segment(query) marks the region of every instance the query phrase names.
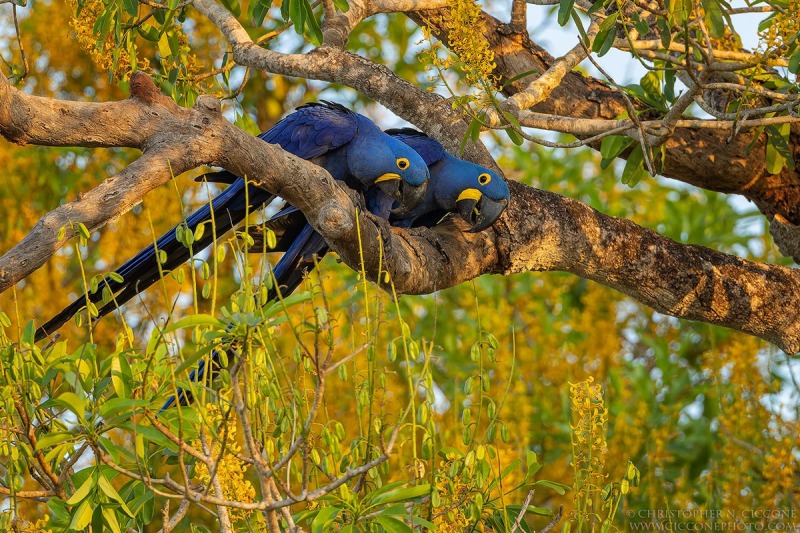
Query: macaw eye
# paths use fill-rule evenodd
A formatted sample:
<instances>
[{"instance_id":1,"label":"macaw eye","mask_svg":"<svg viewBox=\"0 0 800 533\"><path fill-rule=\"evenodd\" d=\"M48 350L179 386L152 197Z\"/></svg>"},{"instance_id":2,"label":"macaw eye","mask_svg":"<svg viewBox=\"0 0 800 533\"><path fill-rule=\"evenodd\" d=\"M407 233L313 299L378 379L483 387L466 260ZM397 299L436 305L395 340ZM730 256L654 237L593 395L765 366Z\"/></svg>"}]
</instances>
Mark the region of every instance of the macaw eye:
<instances>
[{"instance_id":1,"label":"macaw eye","mask_svg":"<svg viewBox=\"0 0 800 533\"><path fill-rule=\"evenodd\" d=\"M483 173L478 176L478 181L480 185L484 186L488 184L491 180L491 176L487 173Z\"/></svg>"},{"instance_id":2,"label":"macaw eye","mask_svg":"<svg viewBox=\"0 0 800 533\"><path fill-rule=\"evenodd\" d=\"M404 170L408 168L410 164L407 158L398 158L396 161L397 166L400 170Z\"/></svg>"}]
</instances>

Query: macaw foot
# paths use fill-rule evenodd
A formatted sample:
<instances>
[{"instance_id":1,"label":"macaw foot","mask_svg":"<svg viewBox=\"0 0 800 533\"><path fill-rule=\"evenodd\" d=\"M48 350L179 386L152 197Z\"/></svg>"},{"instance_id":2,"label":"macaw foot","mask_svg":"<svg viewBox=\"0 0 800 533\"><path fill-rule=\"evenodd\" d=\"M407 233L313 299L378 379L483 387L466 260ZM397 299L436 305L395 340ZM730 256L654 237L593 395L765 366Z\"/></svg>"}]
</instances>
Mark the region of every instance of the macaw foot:
<instances>
[{"instance_id":1,"label":"macaw foot","mask_svg":"<svg viewBox=\"0 0 800 533\"><path fill-rule=\"evenodd\" d=\"M382 242L383 255L385 259L390 259L392 256L393 247L392 242L392 231L391 226L386 219L373 214L366 210L365 214L369 220L373 222L378 227Z\"/></svg>"}]
</instances>

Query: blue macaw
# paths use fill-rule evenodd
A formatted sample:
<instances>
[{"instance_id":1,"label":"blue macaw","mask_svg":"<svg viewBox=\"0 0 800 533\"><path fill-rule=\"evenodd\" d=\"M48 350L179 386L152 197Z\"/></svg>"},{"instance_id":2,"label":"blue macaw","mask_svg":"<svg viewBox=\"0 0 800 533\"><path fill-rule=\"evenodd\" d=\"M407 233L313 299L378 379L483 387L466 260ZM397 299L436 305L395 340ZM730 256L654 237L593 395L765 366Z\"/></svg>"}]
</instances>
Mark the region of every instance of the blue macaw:
<instances>
[{"instance_id":1,"label":"blue macaw","mask_svg":"<svg viewBox=\"0 0 800 533\"><path fill-rule=\"evenodd\" d=\"M378 195L366 204L373 213L388 219L392 225L400 227L433 226L448 213L457 212L471 225L468 231L475 232L488 228L497 220L507 206L510 198L509 188L501 177L487 168L457 158L447 153L439 142L414 129L404 128L387 130L388 134L410 146L423 158L430 171L430 183L422 202L414 209L402 214L390 212L386 207L392 204ZM308 224L301 211L288 205L265 223L265 228L281 230L282 234L274 251L285 251L273 270L274 284L263 303L275 300L278 290L285 297L299 286L307 272L314 268L314 263L323 257L329 249L327 242ZM192 381L211 380L219 367L219 355L212 351L209 375L206 379L206 360L201 361L189 376ZM183 406L192 402L191 392L179 389L177 397ZM171 396L160 410L169 409L176 401L176 396ZM212 174L209 179L218 179Z\"/></svg>"},{"instance_id":2,"label":"blue macaw","mask_svg":"<svg viewBox=\"0 0 800 533\"><path fill-rule=\"evenodd\" d=\"M398 211L414 209L424 197L429 174L423 159L411 148L381 131L371 120L338 104L324 102L303 105L260 136L266 142L280 145L284 150L322 166L335 178L364 193L368 197L378 196L390 199ZM147 247L115 271L124 279L120 283L107 276L100 286L107 287L115 297L98 309L97 319L112 311L160 279L162 272L171 270L184 263L192 254L209 246L215 239L242 221L248 213L262 208L276 197L270 193L227 172L221 172L222 180L232 184L211 202L188 217L183 224L192 232L201 224L215 220L215 231L208 231L188 249L177 238L177 226L157 240L155 247ZM37 330L35 339L40 340L58 329L87 303L81 296ZM96 303L102 300L102 290L88 295L89 301ZM160 265L157 259L159 253L166 253L167 261Z\"/></svg>"}]
</instances>

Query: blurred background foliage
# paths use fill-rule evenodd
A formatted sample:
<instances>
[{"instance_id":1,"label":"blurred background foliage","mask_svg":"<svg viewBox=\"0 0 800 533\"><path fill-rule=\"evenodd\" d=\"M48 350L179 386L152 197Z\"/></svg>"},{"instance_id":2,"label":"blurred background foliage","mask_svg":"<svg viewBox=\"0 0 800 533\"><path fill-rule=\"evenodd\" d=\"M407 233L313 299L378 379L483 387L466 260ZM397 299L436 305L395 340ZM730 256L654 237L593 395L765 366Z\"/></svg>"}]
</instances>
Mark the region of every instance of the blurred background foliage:
<instances>
[{"instance_id":1,"label":"blurred background foliage","mask_svg":"<svg viewBox=\"0 0 800 533\"><path fill-rule=\"evenodd\" d=\"M489 276L431 295L393 298L360 281L357 274L328 256L307 283L315 298L291 307L285 324L269 326L269 352L289 359L286 388L307 392L314 377L299 362L297 329L319 320L323 308L331 325L333 360L340 360L367 345L327 381L323 412L313 427L323 463L331 445L323 430L334 426L344 448L373 438L370 427L394 425L410 405L395 455L356 496L364 510L382 500L374 491L395 481L435 488L436 497L404 494L420 505L417 515L447 531L506 531L516 506L536 487L531 503L539 510L526 520L539 531L563 505L565 523L575 531L599 528L608 512L600 510L608 483L617 483L615 528L630 530L652 510L731 510L797 510L800 493L800 389L787 356L765 342L733 331L663 316L607 287L562 273L530 273L507 277ZM163 382L181 361L145 347L155 327L198 312L221 318L220 310L244 281L256 279L273 256L242 253L241 238L229 237L211 254L200 254L193 277L187 266L97 325L90 339L87 325L69 324L41 362L31 362L17 343L28 320L42 322L83 292L91 277L110 271L216 193L215 188L195 183L186 175L148 195L138 207L91 236L86 244L65 247L41 270L0 296L0 307L10 318L3 341L5 418L2 487L35 490L36 483L15 461L7 444L22 442L8 429L18 422L7 400L26 383L43 387L41 401L68 390L80 395L80 385L54 381L47 369L67 373L65 364L85 349L103 377L103 362L124 356L135 370L155 352L154 383L141 382L143 398L155 409L170 392ZM619 183L620 166L601 169L601 155L588 149L553 150L526 143L519 146L487 133L486 138L508 178L576 198L605 213L630 219L682 243L702 245L760 261L780 262L758 211L744 201L654 178L642 180L633 189ZM231 119L253 132L266 130L296 105L321 98L338 100L389 128L399 123L379 106L340 87L231 68L216 29L190 10L165 33L173 42L136 41L135 64L153 74L166 92L188 105L200 90L220 96ZM77 19L75 2L32 0L17 13L29 72L17 85L36 95L96 102L124 98L132 55L116 57L86 32L105 7L99 0L86 0ZM2 250L8 250L25 236L41 215L102 181L136 157L134 151L25 147L1 143L0 158L6 184L0 191ZM422 85L433 85L416 57L422 37L417 27L402 16L377 16L357 27L348 48L390 66L398 75ZM49 519L38 518L45 505L11 497L4 504L4 523L29 532L72 527L79 501L49 505ZM358 514L345 491L336 498L292 508L300 518L332 530L346 527L345 512L319 519L325 506ZM258 35L276 32L282 51L302 51L308 44L286 26L274 9L268 12ZM2 9L6 64L21 65L9 9ZM137 511L157 518L142 531L157 531L162 500L152 498ZM89 457L73 467L73 488L91 472L102 477ZM214 518L197 506L182 523L213 527ZM210 393L198 416L219 425L215 396ZM128 487L120 475L112 483L130 504L144 489ZM490 487L466 458L470 453L491 467ZM399 355L396 338L415 341L420 357ZM123 425L106 436L120 446L130 444L131 434ZM581 407L598 406L581 441ZM264 528L255 515L239 516L242 531ZM633 481L629 463L638 467L639 485L622 491L625 480ZM368 527L391 532L393 521L385 516ZM257 486L252 469L244 468L238 483ZM63 424L79 441L79 420ZM192 354L192 339L182 338L184 359ZM176 467L151 458L153 470ZM242 19L252 15L253 5L244 4ZM588 449L593 459L578 468Z\"/></svg>"}]
</instances>

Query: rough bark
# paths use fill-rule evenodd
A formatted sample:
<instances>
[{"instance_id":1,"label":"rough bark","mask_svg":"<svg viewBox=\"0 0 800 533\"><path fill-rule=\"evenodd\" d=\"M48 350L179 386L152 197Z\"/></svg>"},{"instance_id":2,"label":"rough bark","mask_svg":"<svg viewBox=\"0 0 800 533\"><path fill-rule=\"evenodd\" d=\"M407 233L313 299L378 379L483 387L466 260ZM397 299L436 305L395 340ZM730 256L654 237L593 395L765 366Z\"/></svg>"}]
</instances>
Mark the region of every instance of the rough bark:
<instances>
[{"instance_id":1,"label":"rough bark","mask_svg":"<svg viewBox=\"0 0 800 533\"><path fill-rule=\"evenodd\" d=\"M178 173L205 164L223 166L240 175L245 175L297 206L349 266L360 269L359 227L367 272L370 279L386 281L377 268L381 263L400 293L431 293L487 273L508 274L533 270L563 270L611 286L664 313L726 326L767 339L790 353L800 352L800 307L791 304L800 298L800 273L783 267L755 263L701 247L679 244L626 220L606 216L579 202L512 182L512 205L492 229L476 234L462 233L463 223L451 220L433 229L404 230L392 228L357 209L350 195L321 168L244 133L223 119L217 101L204 96L193 109L182 109L159 95L147 76L138 73L131 84L133 95L129 101L104 104L70 104L71 113L60 113L64 103L21 94L0 80L0 109L9 109L9 100L30 112L0 114L0 132L16 141L59 146L66 131L76 146L136 146L144 150L141 158L82 197L45 215L30 235L0 259L0 290L6 289L41 266L67 239L58 240L58 229L65 224L81 222L92 230L126 211L148 191ZM122 132L131 125L118 119L118 111L136 116L136 135ZM58 116L50 123L37 128L30 117ZM97 121L92 128L81 128L86 115ZM381 245L387 250L384 258L379 257Z\"/></svg>"},{"instance_id":2,"label":"rough bark","mask_svg":"<svg viewBox=\"0 0 800 533\"><path fill-rule=\"evenodd\" d=\"M753 201L770 218L778 212L794 224L800 224L800 176L797 171L784 168L780 174L772 175L766 171L764 134L752 146L754 131L744 131L733 137L730 131L712 130L676 129L667 141L667 155L662 172L664 176L706 189L726 193L740 194ZM621 93L606 83L572 70L545 100L531 109L539 113L568 117L611 120L627 110ZM495 72L503 82L533 69L544 73L556 59L526 35L510 31L509 26L484 12L485 35L495 55L497 67ZM412 19L421 24L428 24L438 37L447 42L447 35L440 21L448 15L447 8L411 13ZM533 74L507 85L504 90L507 96L514 96L538 75ZM793 137L793 152L797 153L800 148L797 137Z\"/></svg>"}]
</instances>

